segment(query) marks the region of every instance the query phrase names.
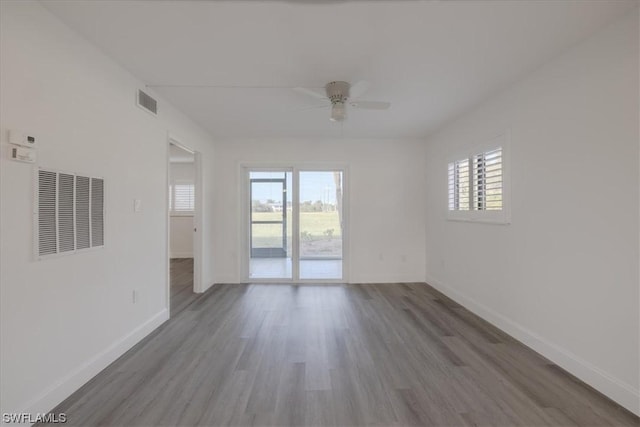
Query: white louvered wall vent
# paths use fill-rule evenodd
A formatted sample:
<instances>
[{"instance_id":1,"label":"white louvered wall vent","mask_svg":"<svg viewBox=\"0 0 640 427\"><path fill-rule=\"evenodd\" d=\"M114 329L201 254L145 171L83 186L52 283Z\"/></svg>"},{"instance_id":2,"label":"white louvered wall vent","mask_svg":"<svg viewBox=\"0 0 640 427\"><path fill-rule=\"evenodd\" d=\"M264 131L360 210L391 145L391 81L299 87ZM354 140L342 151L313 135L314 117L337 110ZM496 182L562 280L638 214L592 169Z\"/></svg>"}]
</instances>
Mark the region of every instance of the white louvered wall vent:
<instances>
[{"instance_id":1,"label":"white louvered wall vent","mask_svg":"<svg viewBox=\"0 0 640 427\"><path fill-rule=\"evenodd\" d=\"M69 254L88 249L104 246L104 180L100 178L90 177L68 173L39 169L37 180L36 233L37 238L36 251L36 257L41 258L61 254Z\"/></svg>"},{"instance_id":2,"label":"white louvered wall vent","mask_svg":"<svg viewBox=\"0 0 640 427\"><path fill-rule=\"evenodd\" d=\"M154 115L157 115L158 109L157 100L152 97L148 94L141 90L138 90L137 97L137 105L141 108Z\"/></svg>"}]
</instances>

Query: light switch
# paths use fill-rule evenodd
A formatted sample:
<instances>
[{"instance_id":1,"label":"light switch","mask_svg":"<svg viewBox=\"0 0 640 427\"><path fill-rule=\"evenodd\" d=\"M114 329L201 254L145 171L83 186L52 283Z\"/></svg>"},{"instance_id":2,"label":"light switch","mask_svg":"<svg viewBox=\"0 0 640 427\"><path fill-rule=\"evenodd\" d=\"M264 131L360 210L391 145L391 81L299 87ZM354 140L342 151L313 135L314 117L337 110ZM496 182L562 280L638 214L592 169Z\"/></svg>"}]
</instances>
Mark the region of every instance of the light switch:
<instances>
[{"instance_id":1,"label":"light switch","mask_svg":"<svg viewBox=\"0 0 640 427\"><path fill-rule=\"evenodd\" d=\"M134 199L134 212L141 212L142 208L142 201L139 199Z\"/></svg>"}]
</instances>

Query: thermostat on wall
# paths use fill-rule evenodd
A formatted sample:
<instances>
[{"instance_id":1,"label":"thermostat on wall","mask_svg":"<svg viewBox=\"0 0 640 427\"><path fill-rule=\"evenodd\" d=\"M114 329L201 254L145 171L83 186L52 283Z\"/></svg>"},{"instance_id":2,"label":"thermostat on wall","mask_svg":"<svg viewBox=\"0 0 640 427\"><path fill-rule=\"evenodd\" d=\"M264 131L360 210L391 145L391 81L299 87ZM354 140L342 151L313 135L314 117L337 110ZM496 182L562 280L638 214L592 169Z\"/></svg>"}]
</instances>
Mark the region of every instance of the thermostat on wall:
<instances>
[{"instance_id":1,"label":"thermostat on wall","mask_svg":"<svg viewBox=\"0 0 640 427\"><path fill-rule=\"evenodd\" d=\"M36 138L33 134L18 130L9 130L9 135L8 142L11 144L23 146L28 147L32 147L32 148L36 146Z\"/></svg>"},{"instance_id":2,"label":"thermostat on wall","mask_svg":"<svg viewBox=\"0 0 640 427\"><path fill-rule=\"evenodd\" d=\"M11 159L14 160L27 163L34 163L36 159L36 154L35 150L29 148L23 147L16 147L11 147Z\"/></svg>"}]
</instances>

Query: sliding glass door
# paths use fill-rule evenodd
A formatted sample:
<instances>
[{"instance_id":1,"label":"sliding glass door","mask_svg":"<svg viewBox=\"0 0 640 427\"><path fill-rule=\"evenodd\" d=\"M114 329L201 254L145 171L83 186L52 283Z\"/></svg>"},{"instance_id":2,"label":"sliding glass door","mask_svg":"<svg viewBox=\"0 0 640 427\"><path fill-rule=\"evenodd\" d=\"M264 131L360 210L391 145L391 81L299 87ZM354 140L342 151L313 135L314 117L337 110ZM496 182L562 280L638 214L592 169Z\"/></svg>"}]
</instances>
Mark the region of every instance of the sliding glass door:
<instances>
[{"instance_id":1,"label":"sliding glass door","mask_svg":"<svg viewBox=\"0 0 640 427\"><path fill-rule=\"evenodd\" d=\"M292 168L277 170L247 169L249 214L248 223L248 280L253 281L299 281L343 281L344 214L344 171L340 169L330 170L309 170Z\"/></svg>"},{"instance_id":2,"label":"sliding glass door","mask_svg":"<svg viewBox=\"0 0 640 427\"><path fill-rule=\"evenodd\" d=\"M292 172L286 171L249 171L249 180L250 207L249 224L250 259L249 268L249 278L256 278L292 279L292 225L291 221L292 211L292 201L289 195L292 182Z\"/></svg>"},{"instance_id":3,"label":"sliding glass door","mask_svg":"<svg viewBox=\"0 0 640 427\"><path fill-rule=\"evenodd\" d=\"M343 175L342 171L299 171L299 178L299 257L298 262L300 279L342 279L343 249L343 226L342 213Z\"/></svg>"}]
</instances>

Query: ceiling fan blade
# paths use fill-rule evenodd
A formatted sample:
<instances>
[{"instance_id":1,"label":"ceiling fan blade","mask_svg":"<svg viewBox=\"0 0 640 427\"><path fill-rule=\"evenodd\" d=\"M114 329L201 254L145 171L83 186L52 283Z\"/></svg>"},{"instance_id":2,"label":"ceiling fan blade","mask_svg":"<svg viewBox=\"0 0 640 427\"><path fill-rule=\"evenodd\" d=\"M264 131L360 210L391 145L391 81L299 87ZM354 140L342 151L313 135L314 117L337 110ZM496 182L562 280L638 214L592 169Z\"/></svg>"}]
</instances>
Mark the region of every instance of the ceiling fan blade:
<instances>
[{"instance_id":1,"label":"ceiling fan blade","mask_svg":"<svg viewBox=\"0 0 640 427\"><path fill-rule=\"evenodd\" d=\"M306 106L294 109L293 111L302 111L318 109L329 108L331 104L327 103L325 104L316 105Z\"/></svg>"},{"instance_id":2,"label":"ceiling fan blade","mask_svg":"<svg viewBox=\"0 0 640 427\"><path fill-rule=\"evenodd\" d=\"M349 97L353 99L358 98L364 94L369 88L370 87L370 83L366 81L362 80L355 83L355 84L350 87L349 93Z\"/></svg>"},{"instance_id":3,"label":"ceiling fan blade","mask_svg":"<svg viewBox=\"0 0 640 427\"><path fill-rule=\"evenodd\" d=\"M355 108L363 109L376 110L385 110L389 108L391 104L389 102L371 101L354 101L349 104Z\"/></svg>"},{"instance_id":4,"label":"ceiling fan blade","mask_svg":"<svg viewBox=\"0 0 640 427\"><path fill-rule=\"evenodd\" d=\"M307 95L318 99L327 99L326 94L326 93L318 91L313 89L301 87L297 87L293 88L293 90L301 94Z\"/></svg>"}]
</instances>

